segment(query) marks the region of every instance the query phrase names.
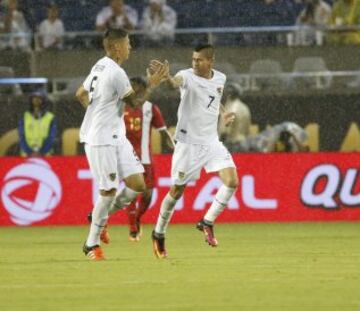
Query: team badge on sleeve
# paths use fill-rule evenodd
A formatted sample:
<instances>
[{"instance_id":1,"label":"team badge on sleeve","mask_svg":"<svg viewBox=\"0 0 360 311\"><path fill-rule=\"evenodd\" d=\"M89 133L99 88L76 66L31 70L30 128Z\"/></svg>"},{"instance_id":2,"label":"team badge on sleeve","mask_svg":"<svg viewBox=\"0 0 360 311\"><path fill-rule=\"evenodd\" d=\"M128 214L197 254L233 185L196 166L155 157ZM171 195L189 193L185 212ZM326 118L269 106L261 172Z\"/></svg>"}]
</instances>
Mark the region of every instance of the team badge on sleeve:
<instances>
[{"instance_id":1,"label":"team badge on sleeve","mask_svg":"<svg viewBox=\"0 0 360 311\"><path fill-rule=\"evenodd\" d=\"M217 90L217 91L220 96L223 92L223 87L218 87Z\"/></svg>"}]
</instances>

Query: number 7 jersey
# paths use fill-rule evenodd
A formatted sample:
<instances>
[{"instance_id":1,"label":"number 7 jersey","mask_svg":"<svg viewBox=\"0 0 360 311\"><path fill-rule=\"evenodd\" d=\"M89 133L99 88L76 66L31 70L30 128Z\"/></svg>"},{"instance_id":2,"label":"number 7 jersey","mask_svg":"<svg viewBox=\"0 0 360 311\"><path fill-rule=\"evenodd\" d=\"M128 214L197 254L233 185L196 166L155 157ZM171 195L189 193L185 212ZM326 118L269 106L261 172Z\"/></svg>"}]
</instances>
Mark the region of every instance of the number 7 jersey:
<instances>
[{"instance_id":1,"label":"number 7 jersey","mask_svg":"<svg viewBox=\"0 0 360 311\"><path fill-rule=\"evenodd\" d=\"M123 117L124 104L123 99L133 91L126 73L118 64L108 57L103 57L94 65L90 73L83 84L84 89L88 91L90 104L87 108L80 130L80 141L92 145L119 145L126 141L126 132Z\"/></svg>"},{"instance_id":2,"label":"number 7 jersey","mask_svg":"<svg viewBox=\"0 0 360 311\"><path fill-rule=\"evenodd\" d=\"M180 70L176 75L183 77L183 84L180 88L181 98L180 104L178 110L178 121L175 134L175 140L185 143L194 144L209 145L218 140L218 119L223 91L226 80L226 75L216 70L212 70L213 74L212 78L208 79L197 76L192 69Z\"/></svg>"}]
</instances>

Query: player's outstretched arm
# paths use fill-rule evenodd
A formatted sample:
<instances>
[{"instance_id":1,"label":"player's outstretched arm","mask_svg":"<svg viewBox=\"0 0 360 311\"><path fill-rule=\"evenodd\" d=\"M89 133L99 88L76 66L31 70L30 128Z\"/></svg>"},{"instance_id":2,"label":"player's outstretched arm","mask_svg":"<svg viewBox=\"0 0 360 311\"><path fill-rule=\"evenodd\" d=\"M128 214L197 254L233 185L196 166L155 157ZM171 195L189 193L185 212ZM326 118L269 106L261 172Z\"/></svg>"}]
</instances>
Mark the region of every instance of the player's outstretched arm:
<instances>
[{"instance_id":1,"label":"player's outstretched arm","mask_svg":"<svg viewBox=\"0 0 360 311\"><path fill-rule=\"evenodd\" d=\"M85 90L83 86L80 86L77 91L75 95L77 99L85 109L88 107L90 103L88 91Z\"/></svg>"},{"instance_id":2,"label":"player's outstretched arm","mask_svg":"<svg viewBox=\"0 0 360 311\"><path fill-rule=\"evenodd\" d=\"M147 87L143 96L139 97L139 95L134 92L131 93L127 96L123 98L124 101L128 103L142 103L148 100L154 89L163 82L166 81L169 74L169 64L166 62L160 66L154 71L150 70L150 68L147 69Z\"/></svg>"},{"instance_id":3,"label":"player's outstretched arm","mask_svg":"<svg viewBox=\"0 0 360 311\"><path fill-rule=\"evenodd\" d=\"M170 76L168 79L168 81L173 88L178 88L183 85L183 77L179 75L178 75L174 77Z\"/></svg>"},{"instance_id":4,"label":"player's outstretched arm","mask_svg":"<svg viewBox=\"0 0 360 311\"><path fill-rule=\"evenodd\" d=\"M173 88L178 88L183 85L183 77L179 75L178 75L174 77L171 76L170 71L169 71L167 76L166 79L170 84ZM158 70L158 68L164 65L164 64L157 60L151 60L150 65L150 69L149 67L150 72ZM165 63L167 63L168 64L166 60Z\"/></svg>"}]
</instances>

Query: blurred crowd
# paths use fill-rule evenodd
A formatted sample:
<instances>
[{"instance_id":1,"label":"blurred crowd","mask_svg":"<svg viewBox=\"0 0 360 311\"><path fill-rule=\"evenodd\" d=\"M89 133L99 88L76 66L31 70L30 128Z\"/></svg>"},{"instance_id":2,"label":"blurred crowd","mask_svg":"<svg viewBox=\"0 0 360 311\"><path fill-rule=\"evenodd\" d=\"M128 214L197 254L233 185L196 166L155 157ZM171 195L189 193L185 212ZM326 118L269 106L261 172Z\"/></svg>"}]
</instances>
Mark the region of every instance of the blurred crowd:
<instances>
[{"instance_id":1,"label":"blurred crowd","mask_svg":"<svg viewBox=\"0 0 360 311\"><path fill-rule=\"evenodd\" d=\"M303 45L320 44L324 41L337 44L360 44L360 38L360 7L360 0L256 0L252 1L238 0L231 2L219 0L212 16L205 16L202 11L191 11L190 1L183 3L185 13L180 14L171 6L172 2L177 3L177 9L180 4L175 1L157 0L144 0L141 12L130 5L130 1L120 0L111 0L94 16L87 17L94 22L91 29L101 32L108 27L140 31L143 35L142 46L157 46L168 45L174 42L176 28L195 27L192 23L187 21L198 20L205 20L201 27L210 27L235 26L279 26L290 25L305 26L300 30L294 33L289 33L287 40L289 45ZM29 50L35 41L36 47L40 49L62 49L64 35L68 29L69 17L66 21L62 17L63 1L52 1L47 4L47 17L43 20L29 23L27 1L9 0L0 0L0 34L2 34L0 42L0 49L14 49ZM79 10L78 17L87 12L83 11L86 0L78 1ZM204 1L204 9L209 7L214 0ZM248 2L252 4L248 12L244 12L244 6ZM244 22L244 15L248 15L251 22ZM327 27L333 28L325 33L321 30ZM71 31L82 30L72 27ZM45 7L35 7L43 11ZM202 1L191 1L198 4ZM77 17L74 11L73 19ZM202 8L197 6L197 10Z\"/></svg>"}]
</instances>

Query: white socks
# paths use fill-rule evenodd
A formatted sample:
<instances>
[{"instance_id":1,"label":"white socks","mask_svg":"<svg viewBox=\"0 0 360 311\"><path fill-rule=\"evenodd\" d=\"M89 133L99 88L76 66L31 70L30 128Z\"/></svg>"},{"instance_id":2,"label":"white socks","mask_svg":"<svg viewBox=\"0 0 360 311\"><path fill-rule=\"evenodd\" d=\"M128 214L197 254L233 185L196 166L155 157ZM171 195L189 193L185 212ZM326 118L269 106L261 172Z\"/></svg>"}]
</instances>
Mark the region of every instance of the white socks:
<instances>
[{"instance_id":1,"label":"white socks","mask_svg":"<svg viewBox=\"0 0 360 311\"><path fill-rule=\"evenodd\" d=\"M106 224L108 217L108 211L113 201L114 197L112 196L102 196L100 195L96 203L92 212L92 221L90 227L90 231L85 245L89 246L100 245L100 235L103 228Z\"/></svg>"},{"instance_id":2,"label":"white socks","mask_svg":"<svg viewBox=\"0 0 360 311\"><path fill-rule=\"evenodd\" d=\"M119 210L124 208L132 202L141 192L137 192L127 187L125 187L117 194L115 199L109 211L109 215L113 214Z\"/></svg>"},{"instance_id":3,"label":"white socks","mask_svg":"<svg viewBox=\"0 0 360 311\"><path fill-rule=\"evenodd\" d=\"M160 234L165 234L166 230L167 227L174 212L174 208L177 201L176 199L172 198L172 196L168 193L162 201L160 211L155 229L155 233Z\"/></svg>"},{"instance_id":4,"label":"white socks","mask_svg":"<svg viewBox=\"0 0 360 311\"><path fill-rule=\"evenodd\" d=\"M209 209L204 217L204 221L209 224L213 224L215 220L220 214L224 209L228 203L236 189L234 188L230 188L224 185L222 185L219 189L215 196L215 198Z\"/></svg>"}]
</instances>

